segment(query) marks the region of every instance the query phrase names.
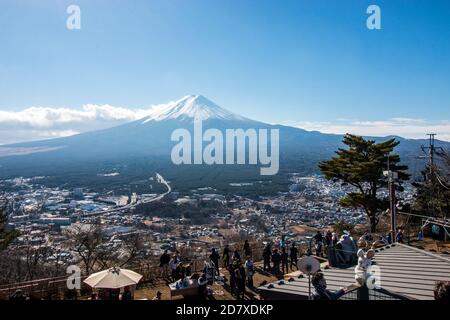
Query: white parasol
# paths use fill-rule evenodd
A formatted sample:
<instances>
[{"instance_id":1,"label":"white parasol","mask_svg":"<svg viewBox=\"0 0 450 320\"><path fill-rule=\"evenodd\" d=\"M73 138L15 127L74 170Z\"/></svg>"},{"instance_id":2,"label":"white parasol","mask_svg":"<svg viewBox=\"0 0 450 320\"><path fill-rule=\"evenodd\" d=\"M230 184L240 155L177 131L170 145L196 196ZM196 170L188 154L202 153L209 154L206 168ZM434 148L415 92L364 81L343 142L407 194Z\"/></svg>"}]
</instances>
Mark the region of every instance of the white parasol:
<instances>
[{"instance_id":1,"label":"white parasol","mask_svg":"<svg viewBox=\"0 0 450 320\"><path fill-rule=\"evenodd\" d=\"M84 282L93 288L98 288L115 289L122 288L128 286L137 284L141 279L142 275L130 270L125 269L121 269L117 267L112 268L95 273L89 276Z\"/></svg>"}]
</instances>

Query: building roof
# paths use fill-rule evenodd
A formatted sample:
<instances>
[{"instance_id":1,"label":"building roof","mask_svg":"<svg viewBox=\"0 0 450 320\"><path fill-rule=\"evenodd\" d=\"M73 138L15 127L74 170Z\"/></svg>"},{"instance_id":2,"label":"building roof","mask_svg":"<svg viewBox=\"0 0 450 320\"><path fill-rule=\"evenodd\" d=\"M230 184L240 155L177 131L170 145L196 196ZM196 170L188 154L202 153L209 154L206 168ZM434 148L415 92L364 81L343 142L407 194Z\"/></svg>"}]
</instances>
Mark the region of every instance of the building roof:
<instances>
[{"instance_id":1,"label":"building roof","mask_svg":"<svg viewBox=\"0 0 450 320\"><path fill-rule=\"evenodd\" d=\"M409 299L430 300L434 300L434 291L435 282L441 280L450 281L450 259L443 256L402 244L396 244L383 247L376 250L374 261L380 268L381 274L381 280L380 284L382 289L398 297ZM308 277L301 278L295 277L293 282L285 280L281 285L276 282L272 283L273 288L268 289L268 284L257 289L263 297L274 299L307 299L308 295ZM327 282L328 288L333 291L338 290L343 287L348 287L355 284L355 278L354 267L345 269L333 268L323 270Z\"/></svg>"}]
</instances>

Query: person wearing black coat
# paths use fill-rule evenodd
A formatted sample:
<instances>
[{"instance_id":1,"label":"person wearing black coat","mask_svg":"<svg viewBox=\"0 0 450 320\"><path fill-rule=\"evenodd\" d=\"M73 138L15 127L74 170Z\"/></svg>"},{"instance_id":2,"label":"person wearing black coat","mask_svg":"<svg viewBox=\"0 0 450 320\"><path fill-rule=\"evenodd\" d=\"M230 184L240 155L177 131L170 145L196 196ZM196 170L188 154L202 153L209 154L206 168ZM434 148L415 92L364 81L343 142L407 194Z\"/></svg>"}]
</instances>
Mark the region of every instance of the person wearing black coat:
<instances>
[{"instance_id":1,"label":"person wearing black coat","mask_svg":"<svg viewBox=\"0 0 450 320\"><path fill-rule=\"evenodd\" d=\"M294 264L295 266L298 271L298 250L295 245L295 243L292 243L292 245L290 249L290 267L292 271L293 269Z\"/></svg>"},{"instance_id":2,"label":"person wearing black coat","mask_svg":"<svg viewBox=\"0 0 450 320\"><path fill-rule=\"evenodd\" d=\"M244 247L244 251L245 257L251 256L251 248L249 243L248 240L245 240Z\"/></svg>"},{"instance_id":3,"label":"person wearing black coat","mask_svg":"<svg viewBox=\"0 0 450 320\"><path fill-rule=\"evenodd\" d=\"M166 249L162 255L161 254L160 260L161 276L165 278L167 278L169 275L170 266L169 268L170 259L171 259L169 254L167 250Z\"/></svg>"},{"instance_id":4,"label":"person wearing black coat","mask_svg":"<svg viewBox=\"0 0 450 320\"><path fill-rule=\"evenodd\" d=\"M217 275L220 275L219 268L219 262L220 256L215 249L216 248L213 248L211 253L209 257L210 259L214 264L216 269Z\"/></svg>"},{"instance_id":5,"label":"person wearing black coat","mask_svg":"<svg viewBox=\"0 0 450 320\"><path fill-rule=\"evenodd\" d=\"M282 259L281 255L278 253L278 249L274 249L271 258L273 265L273 273L277 275L281 274L280 273L280 263Z\"/></svg>"},{"instance_id":6,"label":"person wearing black coat","mask_svg":"<svg viewBox=\"0 0 450 320\"><path fill-rule=\"evenodd\" d=\"M285 248L283 247L281 250L281 259L282 273L284 274L288 273L289 270L288 269L289 266L288 261L288 254Z\"/></svg>"},{"instance_id":7,"label":"person wearing black coat","mask_svg":"<svg viewBox=\"0 0 450 320\"><path fill-rule=\"evenodd\" d=\"M238 267L235 271L236 273L237 294L237 300L243 299L241 300L243 300L245 295L246 279L246 273L245 268L241 262L239 262Z\"/></svg>"},{"instance_id":8,"label":"person wearing black coat","mask_svg":"<svg viewBox=\"0 0 450 320\"><path fill-rule=\"evenodd\" d=\"M226 268L228 268L230 261L231 256L230 255L230 251L228 243L224 248L222 257L225 269Z\"/></svg>"},{"instance_id":9,"label":"person wearing black coat","mask_svg":"<svg viewBox=\"0 0 450 320\"><path fill-rule=\"evenodd\" d=\"M263 253L263 262L264 260L263 269L265 271L269 271L271 270L271 266L270 264L272 252L270 244L268 243L265 247Z\"/></svg>"},{"instance_id":10,"label":"person wearing black coat","mask_svg":"<svg viewBox=\"0 0 450 320\"><path fill-rule=\"evenodd\" d=\"M235 250L233 254L232 260L235 261L240 262L241 260L240 254L239 254L238 250Z\"/></svg>"}]
</instances>

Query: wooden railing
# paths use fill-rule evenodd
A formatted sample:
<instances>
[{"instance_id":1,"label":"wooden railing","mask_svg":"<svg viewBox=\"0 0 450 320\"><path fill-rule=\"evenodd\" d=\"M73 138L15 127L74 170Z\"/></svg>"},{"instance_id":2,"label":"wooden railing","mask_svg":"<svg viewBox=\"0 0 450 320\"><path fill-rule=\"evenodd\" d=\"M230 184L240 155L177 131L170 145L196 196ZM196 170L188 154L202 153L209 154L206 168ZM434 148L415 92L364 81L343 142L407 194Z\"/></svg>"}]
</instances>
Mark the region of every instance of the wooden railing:
<instances>
[{"instance_id":1,"label":"wooden railing","mask_svg":"<svg viewBox=\"0 0 450 320\"><path fill-rule=\"evenodd\" d=\"M60 276L58 277L47 278L10 284L0 285L0 300L9 299L17 290L21 290L23 294L33 299L43 299L56 300L65 298L65 294L70 293L67 287L67 276ZM159 259L158 259L126 267L144 276L139 285L144 285L161 280L161 270L159 266ZM192 259L187 258L182 261L192 263L192 272L202 272L204 265L204 261L208 259L209 253L205 256ZM255 261L262 259L262 254L263 248L262 244L251 243L252 255ZM81 287L77 294L79 296L87 296L92 290L82 281L88 277L83 275L80 279ZM241 251L241 258L245 258ZM220 262L222 267L222 258Z\"/></svg>"}]
</instances>

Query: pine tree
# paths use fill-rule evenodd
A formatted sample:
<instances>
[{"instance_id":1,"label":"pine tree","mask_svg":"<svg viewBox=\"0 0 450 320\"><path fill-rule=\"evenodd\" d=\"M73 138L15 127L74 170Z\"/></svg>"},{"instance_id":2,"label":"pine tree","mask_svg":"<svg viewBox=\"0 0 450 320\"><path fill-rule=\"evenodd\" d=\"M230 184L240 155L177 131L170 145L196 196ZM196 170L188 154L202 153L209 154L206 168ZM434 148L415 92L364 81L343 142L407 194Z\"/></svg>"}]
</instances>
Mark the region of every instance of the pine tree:
<instances>
[{"instance_id":1,"label":"pine tree","mask_svg":"<svg viewBox=\"0 0 450 320\"><path fill-rule=\"evenodd\" d=\"M13 231L6 231L7 217L5 213L3 208L0 208L0 251L4 250L9 244L17 235L17 232Z\"/></svg>"},{"instance_id":2,"label":"pine tree","mask_svg":"<svg viewBox=\"0 0 450 320\"><path fill-rule=\"evenodd\" d=\"M380 198L379 191L388 187L388 182L382 172L386 170L388 158L390 170L398 172L397 189L402 191L401 182L409 178L409 174L406 172L407 166L400 164L400 157L397 155L389 155L400 142L394 139L390 139L384 142L378 143L372 140L367 140L362 137L350 134L346 134L343 139L343 143L348 147L347 149L339 148L336 152L337 156L329 160L321 162L318 166L327 179L340 182L344 185L350 185L354 187L353 191L347 193L339 202L343 207L361 208L365 211L369 219L371 232L376 232L376 227L379 221L380 214L389 207L389 200L386 198Z\"/></svg>"}]
</instances>

